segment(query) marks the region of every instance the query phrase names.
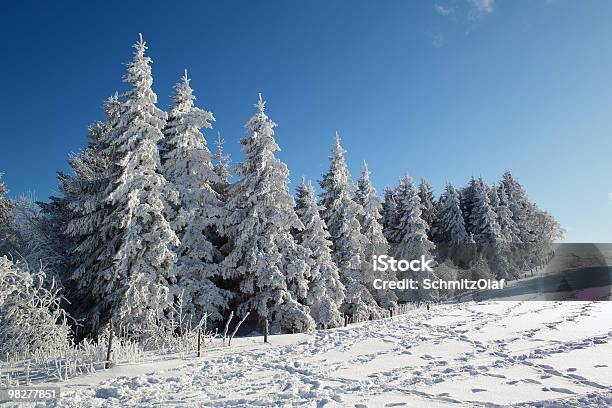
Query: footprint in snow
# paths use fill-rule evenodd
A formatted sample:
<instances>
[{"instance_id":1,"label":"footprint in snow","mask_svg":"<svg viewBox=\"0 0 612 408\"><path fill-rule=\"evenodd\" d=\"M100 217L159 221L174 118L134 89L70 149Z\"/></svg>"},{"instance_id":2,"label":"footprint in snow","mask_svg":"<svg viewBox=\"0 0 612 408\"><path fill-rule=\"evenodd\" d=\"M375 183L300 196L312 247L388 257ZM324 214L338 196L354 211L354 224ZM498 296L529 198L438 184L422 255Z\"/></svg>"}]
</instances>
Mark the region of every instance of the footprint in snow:
<instances>
[{"instance_id":1,"label":"footprint in snow","mask_svg":"<svg viewBox=\"0 0 612 408\"><path fill-rule=\"evenodd\" d=\"M546 391L552 391L560 393L571 394L576 394L576 393L570 390L565 388L553 387L544 387L543 386L542 391L548 392Z\"/></svg>"}]
</instances>

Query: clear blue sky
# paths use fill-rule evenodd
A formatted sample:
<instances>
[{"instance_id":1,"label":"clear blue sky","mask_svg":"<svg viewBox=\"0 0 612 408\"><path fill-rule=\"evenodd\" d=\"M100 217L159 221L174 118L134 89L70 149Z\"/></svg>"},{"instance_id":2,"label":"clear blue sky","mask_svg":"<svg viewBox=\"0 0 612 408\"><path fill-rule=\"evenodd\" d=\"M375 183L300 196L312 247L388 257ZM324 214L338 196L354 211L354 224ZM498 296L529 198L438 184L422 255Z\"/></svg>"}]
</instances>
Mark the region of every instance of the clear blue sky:
<instances>
[{"instance_id":1,"label":"clear blue sky","mask_svg":"<svg viewBox=\"0 0 612 408\"><path fill-rule=\"evenodd\" d=\"M56 189L55 171L67 169L66 157L85 146L87 125L102 117L101 106L106 97L125 88L121 78L139 32L143 33L153 60L154 86L161 107L167 110L173 85L187 67L200 105L212 111L217 119L214 131L206 133L211 141L219 130L234 158L240 158L238 141L260 90L268 101L268 113L276 123L281 158L288 164L294 181L302 175L317 180L325 169L335 129L340 130L353 176L359 175L362 160L367 159L379 192L408 170L415 178L428 177L438 194L447 180L461 186L472 174L493 182L508 168L525 184L532 198L555 215L568 230L567 241L612 242L612 23L612 2L555 0L322 1L199 1L174 3L125 1L89 2L12 1L4 4L0 21L2 60L0 66L2 137L0 148L0 169L13 197L28 191L43 200Z\"/></svg>"}]
</instances>

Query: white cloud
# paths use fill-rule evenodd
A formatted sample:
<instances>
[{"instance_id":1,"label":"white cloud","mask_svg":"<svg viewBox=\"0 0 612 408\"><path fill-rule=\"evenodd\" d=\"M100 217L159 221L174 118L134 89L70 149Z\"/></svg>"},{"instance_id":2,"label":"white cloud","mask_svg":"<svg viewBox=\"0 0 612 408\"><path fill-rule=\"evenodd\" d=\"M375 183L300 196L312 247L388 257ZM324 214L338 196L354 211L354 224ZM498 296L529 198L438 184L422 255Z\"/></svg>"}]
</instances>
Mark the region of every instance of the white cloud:
<instances>
[{"instance_id":1,"label":"white cloud","mask_svg":"<svg viewBox=\"0 0 612 408\"><path fill-rule=\"evenodd\" d=\"M490 13L493 11L495 4L495 0L469 0L470 4L479 12L485 14Z\"/></svg>"},{"instance_id":2,"label":"white cloud","mask_svg":"<svg viewBox=\"0 0 612 408\"><path fill-rule=\"evenodd\" d=\"M443 47L446 42L446 39L443 33L439 32L433 32L435 33L430 33L430 37L432 42L432 45L437 48Z\"/></svg>"},{"instance_id":3,"label":"white cloud","mask_svg":"<svg viewBox=\"0 0 612 408\"><path fill-rule=\"evenodd\" d=\"M454 14L455 10L454 7L446 6L440 4L436 4L434 7L436 12L441 15L445 16L449 16L453 14Z\"/></svg>"}]
</instances>

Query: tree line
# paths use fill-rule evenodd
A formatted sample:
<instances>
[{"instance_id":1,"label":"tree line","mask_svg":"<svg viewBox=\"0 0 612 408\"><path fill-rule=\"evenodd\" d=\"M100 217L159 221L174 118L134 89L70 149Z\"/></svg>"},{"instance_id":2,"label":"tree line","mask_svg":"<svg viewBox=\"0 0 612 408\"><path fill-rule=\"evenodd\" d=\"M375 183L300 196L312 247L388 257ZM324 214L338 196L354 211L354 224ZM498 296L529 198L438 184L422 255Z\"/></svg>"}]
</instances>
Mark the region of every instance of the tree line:
<instances>
[{"instance_id":1,"label":"tree line","mask_svg":"<svg viewBox=\"0 0 612 408\"><path fill-rule=\"evenodd\" d=\"M233 167L219 137L212 153L201 129L211 130L215 115L197 106L187 71L176 85L170 112L158 108L146 43L140 37L123 79L130 89L105 100L104 119L89 126L87 148L69 158L71 174L58 173L59 194L44 203L7 199L5 186L0 182L0 253L12 256L17 265L4 261L6 271L40 265L63 286L64 306L86 334L96 334L111 319L136 338L176 317L177 303L187 318L197 323L204 317L218 325L233 309L242 317L248 312L254 321L269 320L271 331L297 332L341 326L345 314L360 320L385 317L400 302L432 299L418 293L406 294L372 288L371 256L399 250L404 257L433 256L440 265L454 265L460 272L487 269L491 275L511 279L537 259L537 250L522 251L520 257L498 256L517 252L513 245L548 243L562 235L562 229L552 216L531 201L520 183L507 171L497 185L489 186L480 178L472 178L465 187L457 188L449 183L438 200L425 179L417 186L408 174L394 188L387 188L380 199L371 183L367 163L355 184L350 176L338 133L332 148L328 171L320 177L318 197L311 182L302 179L294 198L289 191L289 168L276 157L275 123L269 118L261 94L255 106L255 112L245 125L247 136L240 141L245 158ZM388 272L386 279L399 278ZM477 247L494 248L488 252Z\"/></svg>"}]
</instances>

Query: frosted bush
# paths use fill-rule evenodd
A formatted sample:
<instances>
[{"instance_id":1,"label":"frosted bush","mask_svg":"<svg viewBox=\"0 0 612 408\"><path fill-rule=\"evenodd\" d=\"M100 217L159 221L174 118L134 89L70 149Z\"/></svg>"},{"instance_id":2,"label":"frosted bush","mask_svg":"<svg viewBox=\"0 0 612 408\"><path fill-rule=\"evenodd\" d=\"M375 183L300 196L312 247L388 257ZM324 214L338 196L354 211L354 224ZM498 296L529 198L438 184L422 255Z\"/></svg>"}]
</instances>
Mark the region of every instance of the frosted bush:
<instances>
[{"instance_id":1,"label":"frosted bush","mask_svg":"<svg viewBox=\"0 0 612 408\"><path fill-rule=\"evenodd\" d=\"M61 297L54 281L45 287L45 274L42 269L35 273L31 273L27 269L15 264L5 256L0 258L0 359L7 359L13 356L50 356L63 352L71 346L71 332L67 322L68 316L60 306Z\"/></svg>"}]
</instances>

